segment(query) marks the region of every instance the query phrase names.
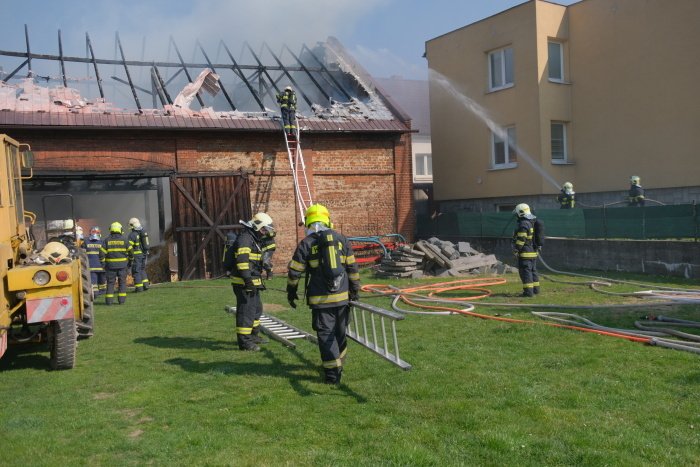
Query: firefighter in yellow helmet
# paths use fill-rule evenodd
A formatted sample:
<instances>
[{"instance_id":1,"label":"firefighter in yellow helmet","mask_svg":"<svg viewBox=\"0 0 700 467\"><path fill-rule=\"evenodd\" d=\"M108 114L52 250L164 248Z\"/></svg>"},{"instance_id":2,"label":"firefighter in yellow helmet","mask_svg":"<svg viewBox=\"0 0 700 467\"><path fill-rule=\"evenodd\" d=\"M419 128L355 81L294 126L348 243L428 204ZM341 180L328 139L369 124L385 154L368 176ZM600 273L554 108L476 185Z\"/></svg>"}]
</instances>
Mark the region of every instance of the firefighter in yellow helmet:
<instances>
[{"instance_id":1,"label":"firefighter in yellow helmet","mask_svg":"<svg viewBox=\"0 0 700 467\"><path fill-rule=\"evenodd\" d=\"M307 273L306 300L312 311L312 328L316 330L324 374L324 382L328 384L340 384L343 365L347 350L346 328L350 320L350 301L358 301L360 287L359 272L350 243L344 235L333 230L328 209L320 204L314 204L307 209L305 215L305 225L307 229L307 235L298 245L288 266L287 298L291 307L296 308L298 284L303 274Z\"/></svg>"},{"instance_id":2,"label":"firefighter in yellow helmet","mask_svg":"<svg viewBox=\"0 0 700 467\"><path fill-rule=\"evenodd\" d=\"M267 342L259 335L260 327L260 317L263 311L263 306L259 292L265 288L262 281L263 265L263 243L264 239L273 235L275 231L272 218L267 213L256 213L250 221L239 221L245 227L235 239L230 247L233 255L226 255L230 260L232 264L225 263L224 267L231 272L231 280L233 291L236 297L236 326L237 342L240 350L249 351L260 351L258 344Z\"/></svg>"},{"instance_id":3,"label":"firefighter in yellow helmet","mask_svg":"<svg viewBox=\"0 0 700 467\"><path fill-rule=\"evenodd\" d=\"M532 297L540 292L540 285L536 265L539 251L542 246L544 235L544 225L531 212L530 208L526 203L521 203L516 206L513 212L517 217L517 224L511 243L513 252L517 259L519 274L523 287L522 297Z\"/></svg>"},{"instance_id":4,"label":"firefighter in yellow helmet","mask_svg":"<svg viewBox=\"0 0 700 467\"><path fill-rule=\"evenodd\" d=\"M635 175L630 178L630 188L628 192L628 205L631 206L642 207L645 205L645 201L644 190L640 183L640 177Z\"/></svg>"},{"instance_id":5,"label":"firefighter in yellow helmet","mask_svg":"<svg viewBox=\"0 0 700 467\"><path fill-rule=\"evenodd\" d=\"M123 233L122 223L114 222L110 225L110 235L103 240L100 252L100 260L105 270L107 278L107 288L105 296L107 306L114 304L115 290L115 286L118 285L118 290L116 294L118 304L124 304L126 300L126 281L128 273L128 266L132 259L132 248Z\"/></svg>"},{"instance_id":6,"label":"firefighter in yellow helmet","mask_svg":"<svg viewBox=\"0 0 700 467\"><path fill-rule=\"evenodd\" d=\"M297 97L291 86L287 86L281 93L276 96L277 101L280 105L283 126L289 140L296 138L296 113Z\"/></svg>"}]
</instances>

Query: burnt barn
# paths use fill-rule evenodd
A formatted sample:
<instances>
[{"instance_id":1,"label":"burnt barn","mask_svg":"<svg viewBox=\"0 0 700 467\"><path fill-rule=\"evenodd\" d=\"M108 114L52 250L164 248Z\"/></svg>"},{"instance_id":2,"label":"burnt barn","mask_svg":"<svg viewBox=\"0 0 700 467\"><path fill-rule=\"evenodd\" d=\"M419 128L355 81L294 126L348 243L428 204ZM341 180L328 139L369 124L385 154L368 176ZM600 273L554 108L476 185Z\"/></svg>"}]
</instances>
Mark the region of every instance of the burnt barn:
<instances>
[{"instance_id":1,"label":"burnt barn","mask_svg":"<svg viewBox=\"0 0 700 467\"><path fill-rule=\"evenodd\" d=\"M328 205L336 228L350 237L398 233L411 240L416 225L413 212L410 119L333 38L295 52L285 46L277 53L265 44L257 52L246 43L236 59L222 41L223 58L212 59L198 43L199 58L187 63L173 42L174 58L158 61L129 60L116 37L120 57L100 60L86 35L86 57L39 54L30 49L28 32L26 51L0 51L2 63L0 90L0 131L31 145L35 158L32 178L24 183L26 206L41 218L67 218L63 207L47 205L45 194L72 194L74 216L85 230L97 224L105 231L114 220L126 225L130 217L139 217L156 245L170 256L169 273L180 279L217 277L223 273L220 261L226 233L240 228L239 220L246 220L259 210L269 213L276 223L278 248L274 262L278 271L283 271L294 247L304 234L299 224L304 206L313 201ZM275 95L289 85L298 93L299 145L285 139ZM43 74L42 65L53 71Z\"/></svg>"}]
</instances>

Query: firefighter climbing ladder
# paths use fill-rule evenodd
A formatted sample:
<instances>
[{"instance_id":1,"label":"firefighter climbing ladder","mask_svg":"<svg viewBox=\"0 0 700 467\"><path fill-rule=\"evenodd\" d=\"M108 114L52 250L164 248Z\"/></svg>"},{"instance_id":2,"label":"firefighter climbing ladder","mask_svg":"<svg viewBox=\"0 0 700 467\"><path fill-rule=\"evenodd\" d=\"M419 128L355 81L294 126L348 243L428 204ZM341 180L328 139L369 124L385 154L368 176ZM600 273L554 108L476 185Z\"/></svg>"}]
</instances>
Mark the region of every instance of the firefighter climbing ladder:
<instances>
[{"instance_id":1,"label":"firefighter climbing ladder","mask_svg":"<svg viewBox=\"0 0 700 467\"><path fill-rule=\"evenodd\" d=\"M296 130L293 137L289 138L283 128L284 135L291 169L293 176L295 191L300 217L303 220L307 208L313 204L310 187L307 179L306 170L299 138L299 129L298 122L295 117Z\"/></svg>"},{"instance_id":2,"label":"firefighter climbing ladder","mask_svg":"<svg viewBox=\"0 0 700 467\"><path fill-rule=\"evenodd\" d=\"M385 359L391 363L405 370L411 369L411 365L400 358L398 337L396 331L396 321L404 319L404 315L367 304L358 302L351 302L352 320L347 329L347 337ZM304 339L317 344L318 342L316 337L277 318L263 314L260 318L261 330L264 334L290 348L297 347L291 340L298 339ZM236 314L236 307L226 306L225 312Z\"/></svg>"}]
</instances>

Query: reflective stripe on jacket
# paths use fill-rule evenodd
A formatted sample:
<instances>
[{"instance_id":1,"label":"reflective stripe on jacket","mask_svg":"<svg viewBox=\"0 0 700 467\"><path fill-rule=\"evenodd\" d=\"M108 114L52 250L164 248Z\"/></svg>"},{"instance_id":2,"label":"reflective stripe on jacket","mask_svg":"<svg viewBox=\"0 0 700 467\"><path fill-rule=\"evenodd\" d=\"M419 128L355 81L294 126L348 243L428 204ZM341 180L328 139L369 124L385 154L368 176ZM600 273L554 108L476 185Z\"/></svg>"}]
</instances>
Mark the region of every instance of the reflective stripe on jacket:
<instances>
[{"instance_id":1,"label":"reflective stripe on jacket","mask_svg":"<svg viewBox=\"0 0 700 467\"><path fill-rule=\"evenodd\" d=\"M232 246L235 266L231 271L231 283L235 286L244 287L246 280L251 280L255 286L262 287L262 281L261 276L263 268L262 263L262 250L260 244L251 229L245 228L237 238Z\"/></svg>"},{"instance_id":2,"label":"reflective stripe on jacket","mask_svg":"<svg viewBox=\"0 0 700 467\"><path fill-rule=\"evenodd\" d=\"M103 240L100 250L100 258L105 264L105 269L110 270L116 270L126 268L128 262L132 257L132 249L127 239L121 234L116 233L112 233Z\"/></svg>"},{"instance_id":3,"label":"reflective stripe on jacket","mask_svg":"<svg viewBox=\"0 0 700 467\"><path fill-rule=\"evenodd\" d=\"M522 259L536 259L538 254L533 242L534 234L534 223L535 219L527 219L523 217L518 219L518 224L514 232L512 242L512 247L514 251L517 251L518 257Z\"/></svg>"}]
</instances>

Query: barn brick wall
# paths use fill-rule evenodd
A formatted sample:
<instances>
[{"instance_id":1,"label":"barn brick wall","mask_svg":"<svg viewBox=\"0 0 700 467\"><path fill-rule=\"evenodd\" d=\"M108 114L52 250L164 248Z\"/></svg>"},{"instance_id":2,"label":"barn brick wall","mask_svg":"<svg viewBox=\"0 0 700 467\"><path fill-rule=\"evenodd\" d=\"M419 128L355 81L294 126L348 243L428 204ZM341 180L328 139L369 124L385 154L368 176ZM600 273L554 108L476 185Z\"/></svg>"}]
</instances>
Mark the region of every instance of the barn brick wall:
<instances>
[{"instance_id":1,"label":"barn brick wall","mask_svg":"<svg viewBox=\"0 0 700 467\"><path fill-rule=\"evenodd\" d=\"M290 166L281 133L241 132L121 130L80 129L55 131L33 129L12 132L11 137L30 144L35 154L35 174L44 175L88 172L143 175L154 173L186 173L246 171L249 175L253 211L266 211L274 218L278 231L278 249L274 259L276 269L283 270L303 232L297 225L299 221ZM328 205L337 228L347 235L354 236L400 233L412 241L414 227L410 134L399 135L388 133L371 134L359 133L310 134L302 136L302 148L314 201Z\"/></svg>"}]
</instances>

